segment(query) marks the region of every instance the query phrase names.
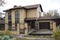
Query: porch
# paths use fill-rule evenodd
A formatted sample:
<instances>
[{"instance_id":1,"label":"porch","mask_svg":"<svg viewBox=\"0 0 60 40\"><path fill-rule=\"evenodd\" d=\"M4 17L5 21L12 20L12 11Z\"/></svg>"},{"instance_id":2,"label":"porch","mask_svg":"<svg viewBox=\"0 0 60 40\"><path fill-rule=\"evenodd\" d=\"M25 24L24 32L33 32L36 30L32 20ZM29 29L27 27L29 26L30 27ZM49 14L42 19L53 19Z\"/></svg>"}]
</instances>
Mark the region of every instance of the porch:
<instances>
[{"instance_id":1,"label":"porch","mask_svg":"<svg viewBox=\"0 0 60 40\"><path fill-rule=\"evenodd\" d=\"M28 34L31 35L31 34L35 35L39 34L40 35L49 35L53 34L53 30L54 32L56 28L56 21L54 20L49 20L51 19L45 20L47 19L42 20L38 19L40 20L36 19L38 20L34 19L32 20L28 19L30 20L26 20L26 22L28 26L27 25L28 29Z\"/></svg>"}]
</instances>

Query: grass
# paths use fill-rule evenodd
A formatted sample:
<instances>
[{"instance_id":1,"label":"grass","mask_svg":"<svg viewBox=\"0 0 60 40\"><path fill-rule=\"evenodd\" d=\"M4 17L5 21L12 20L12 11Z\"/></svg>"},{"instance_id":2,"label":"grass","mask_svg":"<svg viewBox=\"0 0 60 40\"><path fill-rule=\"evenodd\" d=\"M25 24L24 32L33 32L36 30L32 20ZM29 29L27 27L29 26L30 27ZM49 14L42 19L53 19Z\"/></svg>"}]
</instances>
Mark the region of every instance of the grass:
<instances>
[{"instance_id":1,"label":"grass","mask_svg":"<svg viewBox=\"0 0 60 40\"><path fill-rule=\"evenodd\" d=\"M27 40L29 39L22 38L18 38L15 40Z\"/></svg>"},{"instance_id":2,"label":"grass","mask_svg":"<svg viewBox=\"0 0 60 40\"><path fill-rule=\"evenodd\" d=\"M49 35L45 36L34 36L30 35L26 37L35 38L52 38L52 34L50 37Z\"/></svg>"},{"instance_id":3,"label":"grass","mask_svg":"<svg viewBox=\"0 0 60 40\"><path fill-rule=\"evenodd\" d=\"M32 36L33 35L25 36L26 38L17 38L16 40L31 40L31 38L54 38L50 36ZM28 38L28 39L27 39Z\"/></svg>"}]
</instances>

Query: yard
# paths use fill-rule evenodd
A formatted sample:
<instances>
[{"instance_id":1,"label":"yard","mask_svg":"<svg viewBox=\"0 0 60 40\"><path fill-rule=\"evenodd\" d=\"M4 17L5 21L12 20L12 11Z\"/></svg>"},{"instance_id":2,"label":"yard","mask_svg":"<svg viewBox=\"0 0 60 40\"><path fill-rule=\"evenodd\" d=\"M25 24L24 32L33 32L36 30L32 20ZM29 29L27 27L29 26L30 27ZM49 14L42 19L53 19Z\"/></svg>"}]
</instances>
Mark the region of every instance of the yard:
<instances>
[{"instance_id":1,"label":"yard","mask_svg":"<svg viewBox=\"0 0 60 40\"><path fill-rule=\"evenodd\" d=\"M53 37L49 36L33 36L32 35L22 38L18 38L15 40L54 40Z\"/></svg>"}]
</instances>

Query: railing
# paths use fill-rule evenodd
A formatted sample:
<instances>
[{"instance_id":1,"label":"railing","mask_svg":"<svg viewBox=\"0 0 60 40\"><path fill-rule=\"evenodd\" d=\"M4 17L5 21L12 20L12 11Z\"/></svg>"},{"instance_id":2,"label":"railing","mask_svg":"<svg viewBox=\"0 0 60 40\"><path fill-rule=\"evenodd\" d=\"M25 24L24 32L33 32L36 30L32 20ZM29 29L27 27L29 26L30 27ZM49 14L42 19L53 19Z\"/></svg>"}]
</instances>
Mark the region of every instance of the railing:
<instances>
[{"instance_id":1,"label":"railing","mask_svg":"<svg viewBox=\"0 0 60 40\"><path fill-rule=\"evenodd\" d=\"M28 33L29 34L35 31L35 29L31 29Z\"/></svg>"}]
</instances>

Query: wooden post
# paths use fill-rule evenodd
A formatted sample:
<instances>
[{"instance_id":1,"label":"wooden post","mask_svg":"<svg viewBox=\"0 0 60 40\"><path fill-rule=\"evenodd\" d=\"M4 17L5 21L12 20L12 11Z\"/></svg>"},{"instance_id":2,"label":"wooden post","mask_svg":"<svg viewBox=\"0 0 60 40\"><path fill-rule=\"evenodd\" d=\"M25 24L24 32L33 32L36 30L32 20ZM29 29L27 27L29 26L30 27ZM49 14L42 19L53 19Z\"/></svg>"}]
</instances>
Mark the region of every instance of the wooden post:
<instances>
[{"instance_id":1,"label":"wooden post","mask_svg":"<svg viewBox=\"0 0 60 40\"><path fill-rule=\"evenodd\" d=\"M38 31L40 29L39 22L37 22Z\"/></svg>"},{"instance_id":2,"label":"wooden post","mask_svg":"<svg viewBox=\"0 0 60 40\"><path fill-rule=\"evenodd\" d=\"M50 23L50 29L53 29L53 24L51 20Z\"/></svg>"},{"instance_id":3,"label":"wooden post","mask_svg":"<svg viewBox=\"0 0 60 40\"><path fill-rule=\"evenodd\" d=\"M35 27L38 31L39 27L37 20L35 22Z\"/></svg>"},{"instance_id":4,"label":"wooden post","mask_svg":"<svg viewBox=\"0 0 60 40\"><path fill-rule=\"evenodd\" d=\"M56 22L53 22L53 33L56 29Z\"/></svg>"},{"instance_id":5,"label":"wooden post","mask_svg":"<svg viewBox=\"0 0 60 40\"><path fill-rule=\"evenodd\" d=\"M18 36L20 32L19 28L19 24L17 24L17 32Z\"/></svg>"}]
</instances>

